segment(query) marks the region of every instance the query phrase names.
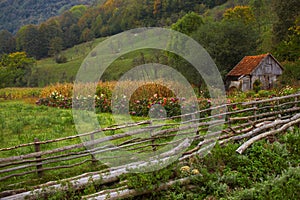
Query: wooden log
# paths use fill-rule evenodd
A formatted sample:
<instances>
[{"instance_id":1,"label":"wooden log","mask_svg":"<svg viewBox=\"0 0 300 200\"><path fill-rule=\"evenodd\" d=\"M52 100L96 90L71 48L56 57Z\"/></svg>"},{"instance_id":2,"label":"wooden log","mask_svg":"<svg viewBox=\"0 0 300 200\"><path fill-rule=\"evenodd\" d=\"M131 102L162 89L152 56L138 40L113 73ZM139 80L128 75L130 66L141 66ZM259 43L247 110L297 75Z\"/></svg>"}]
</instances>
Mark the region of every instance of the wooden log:
<instances>
[{"instance_id":1,"label":"wooden log","mask_svg":"<svg viewBox=\"0 0 300 200\"><path fill-rule=\"evenodd\" d=\"M182 148L187 148L189 143L185 142L171 150L160 155L161 159L159 160L151 159L148 161L143 161L132 163L125 165L117 167L111 168L109 172L104 172L100 174L94 173L88 174L91 176L81 176L77 179L71 179L62 180L55 182L51 182L48 187L44 185L46 184L40 185L44 187L38 187L34 191L29 191L3 198L3 200L11 200L28 198L33 199L39 194L50 194L58 191L64 191L69 189L62 183L65 181L69 181L71 186L76 190L82 188L86 185L92 180L94 181L101 180L101 184L111 183L112 182L117 181L119 176L123 174L129 173L133 170L146 167L151 165L169 161L172 156L178 155L178 151L182 150ZM86 160L89 161L91 160Z\"/></svg>"},{"instance_id":2,"label":"wooden log","mask_svg":"<svg viewBox=\"0 0 300 200\"><path fill-rule=\"evenodd\" d=\"M78 138L82 137L87 136L98 133L102 131L109 131L122 129L127 128L134 126L138 126L147 124L151 123L148 121L142 121L142 122L127 124L121 125L114 127L103 128L101 129L86 133L70 136L56 139L44 141L40 141L36 142L23 144L17 145L13 147L3 148L0 149L0 151L6 151L19 148L28 146L32 146L36 144L45 144L57 142Z\"/></svg>"},{"instance_id":3,"label":"wooden log","mask_svg":"<svg viewBox=\"0 0 300 200\"><path fill-rule=\"evenodd\" d=\"M278 100L282 100L291 98L298 97L300 96L300 93L296 93L298 94L294 94L280 97L276 97L268 99L261 100L257 101L253 101L247 102L242 103L243 106L257 104L270 102Z\"/></svg>"},{"instance_id":4,"label":"wooden log","mask_svg":"<svg viewBox=\"0 0 300 200\"><path fill-rule=\"evenodd\" d=\"M0 168L3 167L5 167L13 165L17 165L27 163L36 163L38 161L42 161L53 160L59 158L64 158L70 156L75 155L74 159L79 157L76 157L76 155L82 155L81 157L83 157L89 154L89 151L87 150L83 150L85 151L75 152L70 152L68 153L55 156L45 157L38 159L29 159L18 161L9 162L3 163L0 164ZM49 161L48 163L41 163L44 164L48 164L53 162ZM30 165L32 166L27 166L29 167L34 166L36 165ZM65 160L61 160L59 161L63 161ZM2 171L1 169L0 174ZM72 157L69 158L72 159Z\"/></svg>"},{"instance_id":5,"label":"wooden log","mask_svg":"<svg viewBox=\"0 0 300 200\"><path fill-rule=\"evenodd\" d=\"M8 196L18 194L16 193L26 192L26 190L24 189L18 189L14 190L9 190L1 192L0 193L0 198L2 198Z\"/></svg>"},{"instance_id":6,"label":"wooden log","mask_svg":"<svg viewBox=\"0 0 300 200\"><path fill-rule=\"evenodd\" d=\"M67 165L62 165L55 167L50 167L39 169L40 172L55 170L60 169L69 168L73 168L73 167L81 165L87 162L91 162L93 160L89 159L78 163ZM8 179L12 177L22 176L27 174L36 173L36 170L30 170L32 171L27 171L20 173L10 174L6 176L2 177L0 177L0 181L2 181Z\"/></svg>"},{"instance_id":7,"label":"wooden log","mask_svg":"<svg viewBox=\"0 0 300 200\"><path fill-rule=\"evenodd\" d=\"M288 123L285 124L281 127L280 128L269 131L256 136L250 139L242 145L235 151L240 154L241 154L250 146L255 142L264 138L270 135L272 135L286 130L290 127L296 124L299 124L300 122L300 114L298 114L291 118ZM276 124L274 121L274 128Z\"/></svg>"},{"instance_id":8,"label":"wooden log","mask_svg":"<svg viewBox=\"0 0 300 200\"><path fill-rule=\"evenodd\" d=\"M269 112L265 113L257 114L256 117L259 118L269 116L275 116L279 114L283 114L293 112L299 111L300 109L299 107L293 107L295 108L284 109L282 110ZM232 121L245 120L253 119L254 118L253 114L252 116L238 117L231 118Z\"/></svg>"},{"instance_id":9,"label":"wooden log","mask_svg":"<svg viewBox=\"0 0 300 200\"><path fill-rule=\"evenodd\" d=\"M129 186L121 186L117 188L103 190L99 192L89 195L83 196L80 198L83 199L92 198L97 196L106 194L107 195L111 193L121 191L129 188L127 187Z\"/></svg>"},{"instance_id":10,"label":"wooden log","mask_svg":"<svg viewBox=\"0 0 300 200\"><path fill-rule=\"evenodd\" d=\"M68 154L64 154L62 158L62 156L57 156L53 158L58 158L60 159L56 159L45 162L41 162L42 160L48 160L39 158L40 159L36 160L42 163L38 164L30 164L19 166L13 168L9 168L2 170L0 170L0 174L3 173L18 170L27 168L32 167L38 167L38 165L44 165L48 164L53 163L70 160L83 157L88 156L92 153L93 154L97 154L109 151L119 150L121 148L127 148L132 146L139 145L146 142L152 141L154 139L148 138L150 139L146 139L139 141L141 142L137 142L116 146L118 147L112 146L114 147L108 147L104 149L102 147L89 150L85 150L81 152L75 152L77 153L72 152ZM183 140L184 139L180 139L180 140L168 142L157 144L155 144L156 148L158 146L163 146L173 144ZM154 144L147 144L149 145L145 145L133 148L126 150L134 150L144 148L151 146L154 146ZM13 163L7 163L6 166L15 164L26 163L26 159L25 161ZM192 132L186 132L184 133L171 135L174 136L189 134L194 133ZM154 138L165 138L170 137L170 136L158 136ZM35 160L29 160L28 163L33 162L35 162ZM190 138L191 140L199 136L195 136ZM75 153L75 156L71 156L69 155L74 155Z\"/></svg>"},{"instance_id":11,"label":"wooden log","mask_svg":"<svg viewBox=\"0 0 300 200\"><path fill-rule=\"evenodd\" d=\"M241 135L237 135L226 139L219 142L220 145L222 145L229 142L230 141L234 141L239 140L250 137L261 132L261 131L272 128L275 126L283 124L289 122L289 120L277 120L272 123L266 124L257 128L254 129L246 133Z\"/></svg>"},{"instance_id":12,"label":"wooden log","mask_svg":"<svg viewBox=\"0 0 300 200\"><path fill-rule=\"evenodd\" d=\"M161 184L158 186L153 186L154 189L152 190L144 190L126 189L119 188L117 191L102 191L98 193L95 193L95 194L82 197L82 199L90 200L94 199L95 200L101 200L105 199L109 200L113 200L131 197L135 197L141 195L150 193L155 191L156 192L163 190L166 190L176 184L182 185L186 185L190 183L191 177L187 177L176 180L173 180L166 183Z\"/></svg>"}]
</instances>

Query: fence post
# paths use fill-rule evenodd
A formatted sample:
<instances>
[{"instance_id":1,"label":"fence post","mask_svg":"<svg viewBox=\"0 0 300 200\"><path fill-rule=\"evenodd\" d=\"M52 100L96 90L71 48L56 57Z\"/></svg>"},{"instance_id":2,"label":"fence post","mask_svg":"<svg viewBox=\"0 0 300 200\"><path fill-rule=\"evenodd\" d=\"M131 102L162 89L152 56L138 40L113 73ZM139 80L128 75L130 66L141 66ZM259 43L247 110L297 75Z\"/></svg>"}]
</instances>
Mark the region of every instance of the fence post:
<instances>
[{"instance_id":1,"label":"fence post","mask_svg":"<svg viewBox=\"0 0 300 200\"><path fill-rule=\"evenodd\" d=\"M91 153L92 163L92 165L96 165L97 161L97 160L93 154L94 153ZM94 140L94 134L93 132L90 136L91 140L92 143ZM92 150L94 147L94 145L92 145L91 148Z\"/></svg>"},{"instance_id":2,"label":"fence post","mask_svg":"<svg viewBox=\"0 0 300 200\"><path fill-rule=\"evenodd\" d=\"M151 141L152 146L152 150L155 151L157 150L155 143L155 139L153 138ZM153 131L153 130L150 129L150 135L152 139L153 135L153 133L152 135ZM152 121L151 120L149 125L151 126L152 125Z\"/></svg>"},{"instance_id":3,"label":"fence post","mask_svg":"<svg viewBox=\"0 0 300 200\"><path fill-rule=\"evenodd\" d=\"M42 169L43 169L42 165L40 161L37 161L37 165L36 165L38 177L42 178L41 177L43 176L43 173ZM35 145L35 152L40 152L40 144L38 143L39 141L39 139L37 138L34 139ZM37 156L36 159L40 159L41 157L42 156Z\"/></svg>"},{"instance_id":4,"label":"fence post","mask_svg":"<svg viewBox=\"0 0 300 200\"><path fill-rule=\"evenodd\" d=\"M277 106L278 110L282 110L280 108L280 102L281 101L277 100ZM277 115L278 119L282 119L280 118L282 117L280 113Z\"/></svg>"},{"instance_id":5,"label":"fence post","mask_svg":"<svg viewBox=\"0 0 300 200\"><path fill-rule=\"evenodd\" d=\"M228 108L227 110L228 112L226 115L228 123L228 128L232 129L231 128L231 117L229 113L233 110L232 105L228 105L227 109Z\"/></svg>"},{"instance_id":6,"label":"fence post","mask_svg":"<svg viewBox=\"0 0 300 200\"><path fill-rule=\"evenodd\" d=\"M257 120L257 111L258 109L256 105L254 107L254 122L258 121Z\"/></svg>"}]
</instances>

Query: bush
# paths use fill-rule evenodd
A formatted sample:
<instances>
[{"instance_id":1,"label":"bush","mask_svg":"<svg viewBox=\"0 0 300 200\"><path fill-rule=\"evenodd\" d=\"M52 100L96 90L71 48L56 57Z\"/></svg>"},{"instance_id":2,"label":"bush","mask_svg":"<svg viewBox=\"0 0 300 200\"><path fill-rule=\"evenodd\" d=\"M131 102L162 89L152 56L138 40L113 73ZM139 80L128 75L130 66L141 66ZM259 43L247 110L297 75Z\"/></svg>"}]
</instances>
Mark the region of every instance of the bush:
<instances>
[{"instance_id":1,"label":"bush","mask_svg":"<svg viewBox=\"0 0 300 200\"><path fill-rule=\"evenodd\" d=\"M274 177L269 177L269 180L266 181L262 183L256 184L255 187L237 192L232 196L226 199L248 200L255 199L291 199L298 199L300 195L300 189L299 191L300 185L299 186L300 180L300 168L298 167L296 168L290 168L286 171L279 178L271 179Z\"/></svg>"},{"instance_id":2,"label":"bush","mask_svg":"<svg viewBox=\"0 0 300 200\"><path fill-rule=\"evenodd\" d=\"M258 79L256 79L253 84L253 90L257 93L259 93L257 92L261 90L261 88L262 84L260 80Z\"/></svg>"},{"instance_id":3,"label":"bush","mask_svg":"<svg viewBox=\"0 0 300 200\"><path fill-rule=\"evenodd\" d=\"M82 88L80 96L76 97L75 105L79 106L81 108L85 108L89 110L93 110L93 105L87 105L87 103L93 101L97 112L112 112L112 98L114 101L114 111L120 114L129 114L123 112L128 112L132 115L139 116L148 116L150 110L152 113L159 114L155 117L169 117L179 115L181 114L182 106L185 106L184 110L188 112L189 110L194 111L197 105L194 104L183 98L181 99L174 97L174 93L167 87L159 84L153 83L146 84L134 91L130 98L124 95L132 91L128 91L131 85L140 84L133 81L126 81L123 85L128 87L121 88L122 94L115 95L112 97L112 92L118 82L99 82L94 94L92 94L91 89L95 86L92 84L80 84L75 87ZM37 105L43 105L62 108L72 108L73 88L73 84L56 84L44 88L41 93L41 98L37 101ZM198 99L198 104L200 109L204 109L210 107L211 104L209 100L205 99ZM179 85L179 91L184 91ZM171 82L164 84L172 84ZM129 109L127 104L129 101Z\"/></svg>"},{"instance_id":4,"label":"bush","mask_svg":"<svg viewBox=\"0 0 300 200\"><path fill-rule=\"evenodd\" d=\"M267 90L259 90L261 91L257 91L259 92L257 93L259 97L269 97L273 95L273 93L271 91Z\"/></svg>"},{"instance_id":5,"label":"bush","mask_svg":"<svg viewBox=\"0 0 300 200\"><path fill-rule=\"evenodd\" d=\"M296 91L297 90L292 87L288 85L286 86L279 91L279 95L282 96L288 95L292 94L296 92Z\"/></svg>"},{"instance_id":6,"label":"bush","mask_svg":"<svg viewBox=\"0 0 300 200\"><path fill-rule=\"evenodd\" d=\"M55 57L55 62L59 64L64 63L68 62L67 61L67 57L63 55L60 54Z\"/></svg>"}]
</instances>

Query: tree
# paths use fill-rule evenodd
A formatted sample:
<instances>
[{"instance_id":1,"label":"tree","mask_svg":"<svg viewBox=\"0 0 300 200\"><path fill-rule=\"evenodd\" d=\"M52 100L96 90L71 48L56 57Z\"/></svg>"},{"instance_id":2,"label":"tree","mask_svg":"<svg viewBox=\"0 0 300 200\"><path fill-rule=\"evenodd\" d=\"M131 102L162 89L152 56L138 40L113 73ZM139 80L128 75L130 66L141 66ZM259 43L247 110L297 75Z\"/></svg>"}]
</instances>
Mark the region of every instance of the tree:
<instances>
[{"instance_id":1,"label":"tree","mask_svg":"<svg viewBox=\"0 0 300 200\"><path fill-rule=\"evenodd\" d=\"M252 9L248 6L235 6L237 7L227 9L224 14L223 16L224 20L233 20L233 21L237 20L241 20L246 24L252 23L256 20L255 19Z\"/></svg>"},{"instance_id":2,"label":"tree","mask_svg":"<svg viewBox=\"0 0 300 200\"><path fill-rule=\"evenodd\" d=\"M64 48L68 48L74 46L74 45L79 43L80 39L80 29L78 25L77 24L73 24L72 26L65 30L63 34Z\"/></svg>"},{"instance_id":3,"label":"tree","mask_svg":"<svg viewBox=\"0 0 300 200\"><path fill-rule=\"evenodd\" d=\"M43 53L44 51L42 50L43 46L41 43L42 40L41 40L39 32L38 27L34 25L25 25L27 26L23 26L18 32L16 36L16 40L17 48L18 51L25 51L29 56L34 57L37 59L39 59L43 57Z\"/></svg>"},{"instance_id":4,"label":"tree","mask_svg":"<svg viewBox=\"0 0 300 200\"><path fill-rule=\"evenodd\" d=\"M275 12L277 16L277 21L275 22L273 27L274 39L275 44L279 43L285 39L287 39L289 30L288 29L293 26L296 19L300 14L300 1L298 0L274 0L274 5L273 7Z\"/></svg>"},{"instance_id":5,"label":"tree","mask_svg":"<svg viewBox=\"0 0 300 200\"><path fill-rule=\"evenodd\" d=\"M180 57L179 56L172 53L168 53L168 56L170 64L176 68L182 75L186 77L189 82L194 84L200 86L202 81L200 74L198 72L191 64L184 60ZM170 27L174 30L190 36L191 35L197 31L204 23L201 16L195 13L195 12L191 12L187 14L186 14ZM187 53L182 50L186 50L185 45L186 45L186 41L182 38L175 38L177 39L171 41L176 41L176 43L174 44L169 44L167 45L171 45L173 49L177 49L175 50L184 54Z\"/></svg>"},{"instance_id":6,"label":"tree","mask_svg":"<svg viewBox=\"0 0 300 200\"><path fill-rule=\"evenodd\" d=\"M226 2L226 0L203 0L203 3L209 7L210 8L212 8L218 5L220 5Z\"/></svg>"},{"instance_id":7,"label":"tree","mask_svg":"<svg viewBox=\"0 0 300 200\"><path fill-rule=\"evenodd\" d=\"M244 23L243 20L224 20L220 22L215 22L209 21L202 25L198 30L193 36L208 52L215 61L219 69L223 75L229 72L244 56L256 54L256 49L258 45L257 41L259 36L257 30L250 25Z\"/></svg>"},{"instance_id":8,"label":"tree","mask_svg":"<svg viewBox=\"0 0 300 200\"><path fill-rule=\"evenodd\" d=\"M272 8L273 4L273 0L250 0L250 5L252 9L256 20L255 22L257 26L258 31L260 35L259 39L261 42L258 48L259 48L259 52L265 53L266 52L271 52L273 49L273 32L272 32L274 20L276 17Z\"/></svg>"},{"instance_id":9,"label":"tree","mask_svg":"<svg viewBox=\"0 0 300 200\"><path fill-rule=\"evenodd\" d=\"M300 57L300 14L297 19L295 21L293 26L288 29L289 31L287 38L280 43L276 49L276 51L275 55L281 60L295 61L299 59Z\"/></svg>"},{"instance_id":10,"label":"tree","mask_svg":"<svg viewBox=\"0 0 300 200\"><path fill-rule=\"evenodd\" d=\"M14 37L10 32L6 30L2 30L1 32L0 30L0 54L7 53L5 54L9 53L14 52L16 48L16 42Z\"/></svg>"},{"instance_id":11,"label":"tree","mask_svg":"<svg viewBox=\"0 0 300 200\"><path fill-rule=\"evenodd\" d=\"M81 42L85 42L90 41L94 38L94 34L90 29L86 28L82 33L80 39Z\"/></svg>"},{"instance_id":12,"label":"tree","mask_svg":"<svg viewBox=\"0 0 300 200\"><path fill-rule=\"evenodd\" d=\"M49 49L53 47L53 40L55 37L57 42L57 38L61 38L61 42L62 40L62 31L60 28L60 26L58 20L54 18L53 18L43 23L39 26L40 38L40 42L42 46L43 54L44 57L51 55L51 49ZM61 43L60 44L61 46Z\"/></svg>"},{"instance_id":13,"label":"tree","mask_svg":"<svg viewBox=\"0 0 300 200\"><path fill-rule=\"evenodd\" d=\"M0 58L0 77L1 83L0 87L19 87L30 86L30 79L32 68L35 62L36 61L32 58L28 57L25 52L14 52L16 53L7 54L3 54Z\"/></svg>"},{"instance_id":14,"label":"tree","mask_svg":"<svg viewBox=\"0 0 300 200\"><path fill-rule=\"evenodd\" d=\"M98 15L92 24L91 32L92 31L94 33L95 37L100 37L101 35L101 33L100 32L103 25L103 21L101 15Z\"/></svg>"},{"instance_id":15,"label":"tree","mask_svg":"<svg viewBox=\"0 0 300 200\"><path fill-rule=\"evenodd\" d=\"M73 6L70 10L70 11L77 20L81 18L86 11L87 10L87 6L85 5L75 5L77 6Z\"/></svg>"},{"instance_id":16,"label":"tree","mask_svg":"<svg viewBox=\"0 0 300 200\"><path fill-rule=\"evenodd\" d=\"M49 43L49 50L48 55L56 57L59 53L60 55L60 53L63 48L63 42L62 38L58 37L54 37L56 38L51 39Z\"/></svg>"},{"instance_id":17,"label":"tree","mask_svg":"<svg viewBox=\"0 0 300 200\"><path fill-rule=\"evenodd\" d=\"M78 20L74 14L73 16L73 13L69 11L65 11L61 17L60 15L59 21L60 27L63 33L63 36L62 36L64 43L64 47L67 48L74 46L74 45L79 43L80 35L80 27L77 25L78 21Z\"/></svg>"},{"instance_id":18,"label":"tree","mask_svg":"<svg viewBox=\"0 0 300 200\"><path fill-rule=\"evenodd\" d=\"M189 35L196 31L203 23L203 21L202 17L194 12L191 12L185 15L174 24L172 25L172 29L178 31L187 35Z\"/></svg>"}]
</instances>

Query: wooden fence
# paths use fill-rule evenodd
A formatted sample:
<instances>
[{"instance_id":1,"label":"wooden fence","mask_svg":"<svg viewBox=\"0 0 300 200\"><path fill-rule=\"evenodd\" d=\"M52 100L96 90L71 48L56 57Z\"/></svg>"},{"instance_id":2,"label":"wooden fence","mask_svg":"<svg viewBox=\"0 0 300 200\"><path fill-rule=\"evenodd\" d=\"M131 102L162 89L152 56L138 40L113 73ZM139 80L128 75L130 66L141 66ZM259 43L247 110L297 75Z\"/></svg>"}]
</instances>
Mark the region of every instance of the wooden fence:
<instances>
[{"instance_id":1,"label":"wooden fence","mask_svg":"<svg viewBox=\"0 0 300 200\"><path fill-rule=\"evenodd\" d=\"M0 155L12 155L16 152L29 152L27 154L0 157L0 182L10 181L8 186L0 194L0 198L13 199L23 198L28 195L33 195L24 188L16 190L14 188L20 185L23 176L28 175L32 178L38 179L45 176L45 172L50 172L62 169L75 168L79 166L89 165L100 166L101 171L87 173L68 179L70 181L76 181L76 188L82 188L87 182L87 177L92 177L94 180L101 179L103 184L108 182L115 181L119 175L129 172L127 167L133 166L128 164L109 169L109 174L106 168L110 164L105 162L105 158L114 159L123 159L118 157L114 157L114 152L121 149L131 152L139 153L144 152L155 152L167 145L172 145L175 147L170 152L166 152L166 157L174 154L177 145L182 144L184 137L179 137L179 139L174 141L174 137L180 135L188 137L194 140L193 146L184 152L178 160L181 161L195 155L201 154L207 144L211 142L208 136L215 136L221 145L231 141L252 138L236 151L240 154L256 140L262 137L266 137L278 132L283 131L292 126L300 123L300 94L292 95L248 102L230 103L209 108L189 115L172 117L173 118L152 120L114 126L87 133L67 137L44 141L39 141L37 137L32 143L22 144L16 146L0 149ZM51 182L35 187L37 191L41 191L41 188L47 186L58 188L61 183L55 182ZM91 138L88 142L83 143L79 138ZM183 117L189 119L183 124L179 121ZM208 129L214 130L207 134L200 134L207 132ZM145 164L138 161L135 166ZM115 145L106 145L107 141ZM145 137L147 131L152 133ZM222 125L222 129L214 128ZM103 133L100 138L97 133ZM212 114L216 110L218 110L217 114ZM198 116L196 119L191 116ZM169 123L164 123L167 119ZM14 179L16 183L11 183ZM220 108L224 111L219 112ZM50 143L52 148L48 147ZM99 156L102 158L98 161ZM70 144L61 146L63 144ZM101 157L102 154L106 156Z\"/></svg>"}]
</instances>

